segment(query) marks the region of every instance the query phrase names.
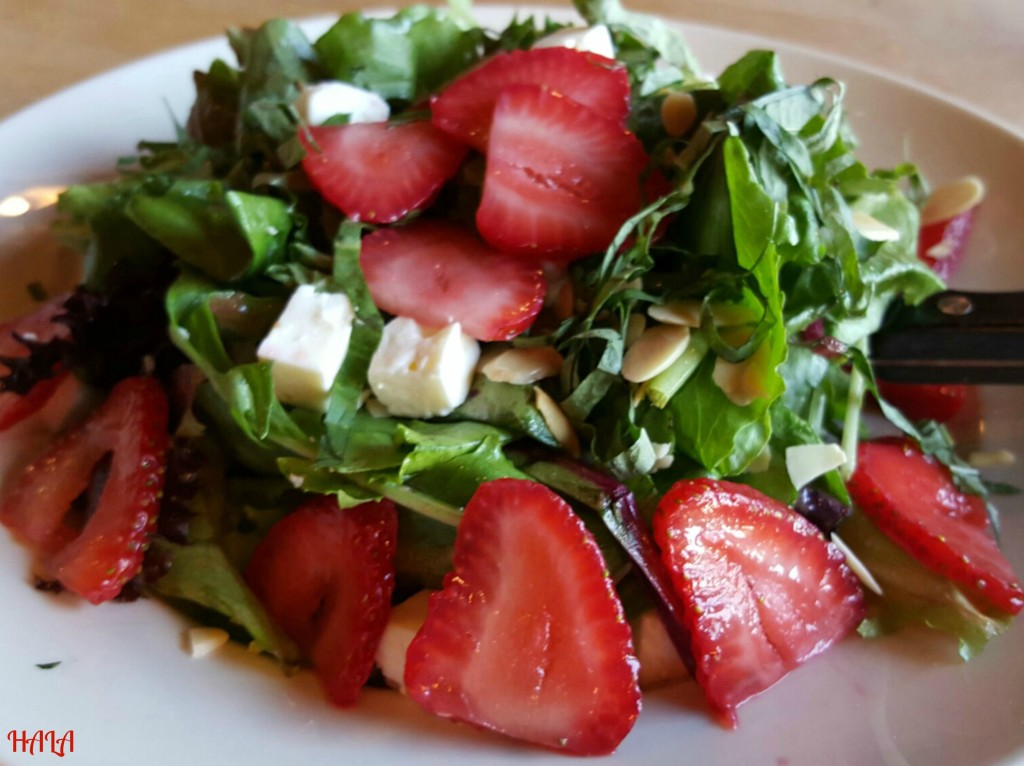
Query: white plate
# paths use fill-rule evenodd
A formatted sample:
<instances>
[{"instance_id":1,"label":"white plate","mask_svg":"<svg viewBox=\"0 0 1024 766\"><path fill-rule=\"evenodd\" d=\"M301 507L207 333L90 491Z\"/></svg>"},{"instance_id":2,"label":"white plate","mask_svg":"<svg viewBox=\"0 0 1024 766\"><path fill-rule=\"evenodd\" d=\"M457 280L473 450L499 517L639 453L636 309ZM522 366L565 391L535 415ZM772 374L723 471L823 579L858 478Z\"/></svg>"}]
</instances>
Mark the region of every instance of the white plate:
<instances>
[{"instance_id":1,"label":"white plate","mask_svg":"<svg viewBox=\"0 0 1024 766\"><path fill-rule=\"evenodd\" d=\"M92 607L69 598L41 595L28 585L29 563L25 552L0 532L0 764L57 763L56 756L12 755L8 731L74 730L74 764L320 764L563 764L563 758L430 717L396 694L369 689L355 711L329 709L310 677L285 678L270 664L234 646L204 660L191 660L182 647L185 622L155 602ZM694 684L687 684L647 696L639 723L609 763L660 766L677 763L866 766L871 764L939 766L1024 763L1024 623L1022 619L969 666L959 663L950 644L917 634L870 642L851 639L740 709L738 730L729 732L713 724ZM791 82L831 75L848 83L852 118L870 164L892 164L910 156L938 183L972 172L984 178L991 192L978 221L968 263L956 281L964 287L1024 288L1024 217L1019 214L1020 179L1024 177L1024 137L922 90L821 54L718 29L681 24L706 70L715 72L752 46L778 49ZM25 189L101 177L142 138L171 138L171 115L184 122L192 94L191 71L229 52L220 41L199 43L142 60L62 92L0 123L0 199ZM28 273L54 284L68 277L68 262L47 265L39 245L40 214L0 220L0 314L19 310ZM1024 455L1024 396L1017 390L987 390L980 432L988 449L1007 448ZM1024 502L1012 497L1003 501L1005 546L1018 572L1024 573ZM498 26L509 19L508 7L481 7L476 12L482 22ZM1012 482L1015 472L1009 468L991 477ZM60 660L59 667L43 671L36 664ZM326 28L325 20L310 23L311 34Z\"/></svg>"}]
</instances>

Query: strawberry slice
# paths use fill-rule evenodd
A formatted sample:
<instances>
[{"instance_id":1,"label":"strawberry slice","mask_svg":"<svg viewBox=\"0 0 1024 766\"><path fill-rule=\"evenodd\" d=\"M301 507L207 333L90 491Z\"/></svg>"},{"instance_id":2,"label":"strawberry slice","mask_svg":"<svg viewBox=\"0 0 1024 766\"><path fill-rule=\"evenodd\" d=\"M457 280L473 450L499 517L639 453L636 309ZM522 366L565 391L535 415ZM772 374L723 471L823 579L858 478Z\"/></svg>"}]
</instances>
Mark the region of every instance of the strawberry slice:
<instances>
[{"instance_id":1,"label":"strawberry slice","mask_svg":"<svg viewBox=\"0 0 1024 766\"><path fill-rule=\"evenodd\" d=\"M469 149L424 120L398 124L362 123L308 128L308 134L299 133L307 154L301 164L311 182L326 200L354 220L372 223L390 223L429 206L444 184L456 174Z\"/></svg>"},{"instance_id":2,"label":"strawberry slice","mask_svg":"<svg viewBox=\"0 0 1024 766\"><path fill-rule=\"evenodd\" d=\"M393 559L397 537L397 510L388 499L342 510L333 496L312 498L273 526L257 548L245 572L245 579L272 617L312 663L319 680L330 701L337 706L354 705L373 668L376 651L388 619L394 583Z\"/></svg>"},{"instance_id":3,"label":"strawberry slice","mask_svg":"<svg viewBox=\"0 0 1024 766\"><path fill-rule=\"evenodd\" d=\"M33 312L0 325L0 378L10 375L11 369L3 360L10 361L29 356L29 347L26 343L45 343L57 337L66 337L69 331L66 326L52 321L55 316L61 313L66 295L47 302ZM0 392L0 432L5 431L43 407L50 399L66 377L66 373L38 381L22 394L12 389ZM16 383L7 387L18 388Z\"/></svg>"},{"instance_id":4,"label":"strawberry slice","mask_svg":"<svg viewBox=\"0 0 1024 766\"><path fill-rule=\"evenodd\" d=\"M918 243L918 256L934 270L942 279L947 280L958 268L965 254L973 227L975 214L985 195L985 187L981 180L971 175L938 188L931 194L921 212L921 224Z\"/></svg>"},{"instance_id":5,"label":"strawberry slice","mask_svg":"<svg viewBox=\"0 0 1024 766\"><path fill-rule=\"evenodd\" d=\"M959 384L923 384L901 383L883 380L878 380L879 392L886 401L895 406L905 415L912 420L933 420L937 422L945 422L953 418L963 407L968 395L967 385Z\"/></svg>"},{"instance_id":6,"label":"strawberry slice","mask_svg":"<svg viewBox=\"0 0 1024 766\"><path fill-rule=\"evenodd\" d=\"M856 469L849 483L849 490L856 504L884 533L927 568L953 581L971 598L1007 613L1018 614L1024 607L1024 589L992 536L984 502L981 498L959 492L953 484L949 470L933 457L925 456L912 442L897 438L863 442L859 445Z\"/></svg>"},{"instance_id":7,"label":"strawberry slice","mask_svg":"<svg viewBox=\"0 0 1024 766\"><path fill-rule=\"evenodd\" d=\"M501 479L483 483L468 503L456 537L453 572L447 576L443 590L432 595L426 619L406 653L405 685L411 697L430 712L568 753L599 754L611 753L631 729L641 708L636 663L629 627L594 538L565 502L545 486L521 479Z\"/></svg>"},{"instance_id":8,"label":"strawberry slice","mask_svg":"<svg viewBox=\"0 0 1024 766\"><path fill-rule=\"evenodd\" d=\"M483 238L498 249L517 254L561 260L568 260L604 250L627 218L642 207L640 176L648 160L637 138L616 124L560 94L530 84L505 87L495 106L481 202L475 220Z\"/></svg>"},{"instance_id":9,"label":"strawberry slice","mask_svg":"<svg viewBox=\"0 0 1024 766\"><path fill-rule=\"evenodd\" d=\"M432 100L432 121L438 127L482 152L487 150L492 116L496 102L505 87L518 84L542 86L584 105L603 118L623 127L629 115L630 89L626 68L613 60L596 54L558 47L499 53L458 79Z\"/></svg>"},{"instance_id":10,"label":"strawberry slice","mask_svg":"<svg viewBox=\"0 0 1024 766\"><path fill-rule=\"evenodd\" d=\"M660 501L654 519L654 533L677 590L685 604L684 621L690 630L698 680L711 704L735 724L735 708L750 697L770 687L798 665L829 647L857 626L864 614L862 593L841 552L808 521L792 509L748 486L709 479L678 481Z\"/></svg>"},{"instance_id":11,"label":"strawberry slice","mask_svg":"<svg viewBox=\"0 0 1024 766\"><path fill-rule=\"evenodd\" d=\"M379 229L362 240L360 263L375 303L386 312L411 318L428 327L440 327L459 321L464 332L481 341L512 339L529 327L543 306L546 284L540 265L497 252L468 230L455 224L437 221L417 221L407 226Z\"/></svg>"},{"instance_id":12,"label":"strawberry slice","mask_svg":"<svg viewBox=\"0 0 1024 766\"><path fill-rule=\"evenodd\" d=\"M140 569L149 536L155 526L163 482L167 443L168 402L160 384L152 378L135 377L123 380L112 390L107 400L81 425L57 441L22 473L0 505L0 521L47 556L47 568L66 588L97 604L113 598ZM80 514L72 509L78 497L93 494L99 481L103 484L90 517L81 525ZM109 470L100 467L109 455Z\"/></svg>"}]
</instances>

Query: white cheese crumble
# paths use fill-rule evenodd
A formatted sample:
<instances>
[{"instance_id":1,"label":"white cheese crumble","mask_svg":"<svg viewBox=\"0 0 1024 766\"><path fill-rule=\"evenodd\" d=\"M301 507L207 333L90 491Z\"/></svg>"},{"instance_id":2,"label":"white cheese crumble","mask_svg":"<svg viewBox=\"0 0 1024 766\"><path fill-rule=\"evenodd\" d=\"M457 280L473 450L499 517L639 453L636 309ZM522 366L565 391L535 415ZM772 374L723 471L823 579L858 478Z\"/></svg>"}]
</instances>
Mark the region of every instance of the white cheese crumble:
<instances>
[{"instance_id":1,"label":"white cheese crumble","mask_svg":"<svg viewBox=\"0 0 1024 766\"><path fill-rule=\"evenodd\" d=\"M296 289L274 326L257 350L258 359L271 363L271 372L276 394L282 402L312 409L322 410L326 404L328 393L347 353L354 317L354 313L348 297L341 293L318 292L312 285L302 285Z\"/></svg>"},{"instance_id":2,"label":"white cheese crumble","mask_svg":"<svg viewBox=\"0 0 1024 766\"><path fill-rule=\"evenodd\" d=\"M424 328L411 318L396 317L385 326L380 343L371 360L368 372L368 382L375 397L393 415L406 417L427 418L447 415L467 399L475 367L480 355L480 348L477 341L462 331L458 322L437 330Z\"/></svg>"}]
</instances>

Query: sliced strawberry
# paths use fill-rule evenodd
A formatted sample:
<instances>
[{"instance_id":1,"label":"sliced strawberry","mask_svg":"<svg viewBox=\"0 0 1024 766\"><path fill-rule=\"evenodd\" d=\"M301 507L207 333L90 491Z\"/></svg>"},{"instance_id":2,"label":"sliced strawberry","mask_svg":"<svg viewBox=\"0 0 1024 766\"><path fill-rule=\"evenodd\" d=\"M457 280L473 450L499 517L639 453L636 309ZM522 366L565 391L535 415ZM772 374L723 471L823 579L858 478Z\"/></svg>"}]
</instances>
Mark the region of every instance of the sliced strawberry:
<instances>
[{"instance_id":1,"label":"sliced strawberry","mask_svg":"<svg viewBox=\"0 0 1024 766\"><path fill-rule=\"evenodd\" d=\"M455 224L437 221L417 221L407 226L379 229L363 239L359 260L371 294L378 307L392 314L409 317L428 327L439 327L459 321L464 332L481 341L506 340L514 337L529 327L543 306L546 284L540 265L497 252L469 230Z\"/></svg>"},{"instance_id":2,"label":"sliced strawberry","mask_svg":"<svg viewBox=\"0 0 1024 766\"><path fill-rule=\"evenodd\" d=\"M154 378L126 378L112 390L107 400L81 425L57 441L18 478L0 506L0 520L37 549L48 555L47 568L66 588L95 603L112 599L140 569L150 533L155 526L163 482L167 442L167 399L161 386ZM95 488L98 478L103 485L91 515L79 530L72 507L78 497ZM99 467L109 455L110 461L106 478L96 476Z\"/></svg>"},{"instance_id":3,"label":"sliced strawberry","mask_svg":"<svg viewBox=\"0 0 1024 766\"><path fill-rule=\"evenodd\" d=\"M373 668L375 654L388 619L394 583L393 560L397 537L397 510L391 501L370 502L352 508L340 509L335 497L312 498L273 526L256 550L245 572L246 580L269 614L309 659L330 701L337 706L354 705Z\"/></svg>"},{"instance_id":4,"label":"sliced strawberry","mask_svg":"<svg viewBox=\"0 0 1024 766\"><path fill-rule=\"evenodd\" d=\"M861 621L864 611L861 591L842 554L811 523L790 508L748 486L709 479L678 481L660 501L654 519L654 532L677 589L688 609L683 613L691 634L698 679L709 701L733 723L735 708L748 698L770 687L795 667L845 636Z\"/></svg>"},{"instance_id":5,"label":"sliced strawberry","mask_svg":"<svg viewBox=\"0 0 1024 766\"><path fill-rule=\"evenodd\" d=\"M918 243L918 255L926 263L943 279L949 279L959 266L966 251L973 225L975 213L985 194L985 188L982 182L974 177L966 177L936 189L930 196L921 213L921 225Z\"/></svg>"},{"instance_id":6,"label":"sliced strawberry","mask_svg":"<svg viewBox=\"0 0 1024 766\"><path fill-rule=\"evenodd\" d=\"M567 260L604 250L627 218L638 211L642 204L640 178L648 160L636 136L570 99L534 85L506 86L495 107L482 198L476 217L478 229L486 241L504 251L541 258Z\"/></svg>"},{"instance_id":7,"label":"sliced strawberry","mask_svg":"<svg viewBox=\"0 0 1024 766\"><path fill-rule=\"evenodd\" d=\"M25 343L44 343L56 337L67 337L68 329L65 325L53 322L53 318L61 312L66 295L46 303L33 312L0 325L0 378L10 374L10 368L3 363L4 359L12 360L28 356L29 348ZM38 382L23 393L11 391L0 392L0 432L7 430L45 405L60 385L65 376L56 376Z\"/></svg>"},{"instance_id":8,"label":"sliced strawberry","mask_svg":"<svg viewBox=\"0 0 1024 766\"><path fill-rule=\"evenodd\" d=\"M628 75L625 67L610 59L591 53L559 47L499 53L458 79L432 100L432 121L438 127L482 152L487 149L492 117L496 102L505 87L518 84L541 86L584 105L603 118L623 127L629 114L630 94Z\"/></svg>"},{"instance_id":9,"label":"sliced strawberry","mask_svg":"<svg viewBox=\"0 0 1024 766\"><path fill-rule=\"evenodd\" d=\"M963 259L973 226L975 208L971 208L947 220L943 220L924 225L920 229L918 244L918 256L926 263L945 281L956 271Z\"/></svg>"},{"instance_id":10,"label":"sliced strawberry","mask_svg":"<svg viewBox=\"0 0 1024 766\"><path fill-rule=\"evenodd\" d=\"M878 380L879 391L885 400L896 407L911 420L933 420L939 422L946 422L955 416L962 408L967 397L967 386L960 384L920 384L900 383L883 380Z\"/></svg>"},{"instance_id":11,"label":"sliced strawberry","mask_svg":"<svg viewBox=\"0 0 1024 766\"><path fill-rule=\"evenodd\" d=\"M457 533L454 552L454 571L447 576L443 590L431 596L427 618L408 649L404 681L410 696L430 712L568 753L601 754L611 752L632 728L640 709L637 668L629 627L593 537L564 501L543 485L519 479L501 479L482 484L467 505Z\"/></svg>"},{"instance_id":12,"label":"sliced strawberry","mask_svg":"<svg viewBox=\"0 0 1024 766\"><path fill-rule=\"evenodd\" d=\"M0 432L5 431L38 411L48 403L60 387L70 376L70 372L64 371L53 377L39 381L24 395L20 395L13 392L0 393Z\"/></svg>"},{"instance_id":13,"label":"sliced strawberry","mask_svg":"<svg viewBox=\"0 0 1024 766\"><path fill-rule=\"evenodd\" d=\"M308 137L300 132L307 154L301 165L312 183L328 202L337 207L351 219L373 223L389 223L429 206L443 185L456 174L468 151L467 147L424 120L398 124L362 123L308 128Z\"/></svg>"},{"instance_id":14,"label":"sliced strawberry","mask_svg":"<svg viewBox=\"0 0 1024 766\"><path fill-rule=\"evenodd\" d=\"M1008 613L1017 614L1024 608L1024 588L992 537L983 499L959 492L953 484L948 469L935 459L925 455L913 444L899 438L860 443L856 469L849 483L849 490L856 504L885 534L926 567L956 583L969 597Z\"/></svg>"}]
</instances>

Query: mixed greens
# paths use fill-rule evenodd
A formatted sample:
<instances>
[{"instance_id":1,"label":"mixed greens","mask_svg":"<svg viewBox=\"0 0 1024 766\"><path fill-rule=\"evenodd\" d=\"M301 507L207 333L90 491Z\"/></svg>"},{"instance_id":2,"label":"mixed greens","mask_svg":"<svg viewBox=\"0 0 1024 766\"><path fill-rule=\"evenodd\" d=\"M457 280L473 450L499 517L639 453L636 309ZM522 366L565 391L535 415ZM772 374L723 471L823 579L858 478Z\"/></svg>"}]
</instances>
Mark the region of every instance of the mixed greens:
<instances>
[{"instance_id":1,"label":"mixed greens","mask_svg":"<svg viewBox=\"0 0 1024 766\"><path fill-rule=\"evenodd\" d=\"M424 99L496 51L526 49L563 25L548 19L518 18L498 32L476 27L467 6L409 8L385 19L349 12L316 41L287 20L229 34L237 65L218 60L195 76L197 99L174 143L143 142L111 182L74 186L61 195L62 231L86 252L86 280L68 309L71 338L49 347L70 367L101 387L138 370L144 361L180 395L181 423L175 436L160 526L136 585L290 663L299 659L239 575L259 540L306 493L332 494L345 507L383 496L399 505L398 596L442 584L462 509L482 481L505 477L534 478L569 498L599 542L628 614L667 608L654 575L629 567L658 498L678 479L707 476L749 484L789 505L811 502L791 481L784 456L790 446L839 442L852 463L865 426L864 404L877 390L865 352L892 301L918 302L944 286L915 253L923 182L914 165L872 171L857 160L841 83L827 79L791 86L773 52L752 51L713 79L701 73L686 44L671 28L609 0L576 0L585 23L607 25L632 83L631 128L667 182L666 192L627 222L604 253L576 261L568 269L575 309L567 318L545 313L512 346L555 346L565 359L561 375L538 384L559 404L580 440L581 455L570 458L539 408L533 386L475 378L469 399L448 416L428 421L373 415L365 405L367 368L385 325L359 267L360 241L370 226L346 219L307 184L300 167L304 126L294 106L303 86L330 78L349 82L386 98L399 119L422 112ZM981 613L946 579L930 573L856 512L841 525L843 539L883 588L860 632L870 636L908 624L922 624L954 634L967 658L1008 624L1008 616ZM254 353L297 285L347 294L356 316L347 357L331 389L325 413L283 405L276 396L269 366ZM630 328L653 307L688 302L700 313L687 352L655 378L637 385L621 376ZM882 416L952 468L961 490L984 495L987 489L973 469L956 459L948 433L935 423L912 423L881 401ZM697 119L682 137L666 134L661 110L668 93L691 94ZM461 175L445 190L433 214L463 219L479 191ZM812 492L845 509L851 502L838 469L816 479ZM868 240L854 225L854 214L865 214L900 233L887 241ZM730 395L716 373L721 359L741 370L745 395ZM47 375L55 363L35 355L37 375Z\"/></svg>"}]
</instances>

